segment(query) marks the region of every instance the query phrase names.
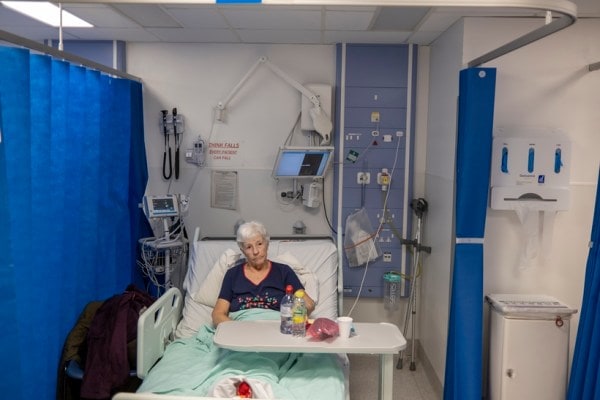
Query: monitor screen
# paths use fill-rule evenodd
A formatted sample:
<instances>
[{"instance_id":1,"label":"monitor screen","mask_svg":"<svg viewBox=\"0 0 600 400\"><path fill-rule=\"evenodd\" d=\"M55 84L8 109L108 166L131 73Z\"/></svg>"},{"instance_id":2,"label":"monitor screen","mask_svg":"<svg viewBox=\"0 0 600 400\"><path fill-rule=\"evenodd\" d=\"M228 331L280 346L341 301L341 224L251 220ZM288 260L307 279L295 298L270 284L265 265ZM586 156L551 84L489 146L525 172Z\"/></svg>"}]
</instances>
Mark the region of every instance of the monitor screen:
<instances>
[{"instance_id":1,"label":"monitor screen","mask_svg":"<svg viewBox=\"0 0 600 400\"><path fill-rule=\"evenodd\" d=\"M333 156L333 147L285 147L280 148L273 171L273 178L321 178L325 174Z\"/></svg>"},{"instance_id":2,"label":"monitor screen","mask_svg":"<svg viewBox=\"0 0 600 400\"><path fill-rule=\"evenodd\" d=\"M154 196L149 195L144 197L143 202L145 214L149 218L172 217L177 217L179 213L177 199L175 195Z\"/></svg>"}]
</instances>

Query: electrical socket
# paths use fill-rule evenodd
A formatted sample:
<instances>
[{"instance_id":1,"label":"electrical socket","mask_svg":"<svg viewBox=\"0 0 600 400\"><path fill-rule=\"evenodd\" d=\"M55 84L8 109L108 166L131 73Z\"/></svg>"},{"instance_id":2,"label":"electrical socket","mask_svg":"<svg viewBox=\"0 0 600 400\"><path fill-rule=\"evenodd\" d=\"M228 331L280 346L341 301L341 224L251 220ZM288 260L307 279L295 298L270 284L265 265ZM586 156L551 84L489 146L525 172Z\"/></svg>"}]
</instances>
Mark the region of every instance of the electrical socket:
<instances>
[{"instance_id":1,"label":"electrical socket","mask_svg":"<svg viewBox=\"0 0 600 400\"><path fill-rule=\"evenodd\" d=\"M384 252L383 255L383 262L391 262L392 260L392 253L390 252Z\"/></svg>"},{"instance_id":2,"label":"electrical socket","mask_svg":"<svg viewBox=\"0 0 600 400\"><path fill-rule=\"evenodd\" d=\"M382 171L377 173L377 184L386 186L390 184L391 178L391 177L387 169L388 168L383 168Z\"/></svg>"},{"instance_id":3,"label":"electrical socket","mask_svg":"<svg viewBox=\"0 0 600 400\"><path fill-rule=\"evenodd\" d=\"M357 183L360 184L370 184L370 173L368 172L358 172L357 175Z\"/></svg>"}]
</instances>

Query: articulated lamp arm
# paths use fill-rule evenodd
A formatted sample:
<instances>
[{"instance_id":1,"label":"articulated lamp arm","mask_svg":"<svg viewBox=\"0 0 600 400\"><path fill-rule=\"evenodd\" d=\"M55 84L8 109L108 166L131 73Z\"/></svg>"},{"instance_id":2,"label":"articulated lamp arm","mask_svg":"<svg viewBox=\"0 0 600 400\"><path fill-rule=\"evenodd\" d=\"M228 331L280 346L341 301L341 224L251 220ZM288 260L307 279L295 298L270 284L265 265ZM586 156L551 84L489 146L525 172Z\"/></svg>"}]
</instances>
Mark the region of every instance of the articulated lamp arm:
<instances>
[{"instance_id":1,"label":"articulated lamp arm","mask_svg":"<svg viewBox=\"0 0 600 400\"><path fill-rule=\"evenodd\" d=\"M219 102L217 106L217 121L224 122L224 114L228 104L237 93L261 65L265 65L273 72L311 101L314 107L310 110L310 114L316 131L323 139L320 145L326 145L330 143L331 138L332 124L330 119L321 108L319 98L311 91L292 78L279 68L268 60L268 58L263 56L257 61L223 101Z\"/></svg>"},{"instance_id":2,"label":"articulated lamp arm","mask_svg":"<svg viewBox=\"0 0 600 400\"><path fill-rule=\"evenodd\" d=\"M272 63L265 57L261 57L262 62L273 72L293 87L297 89L300 93L306 97L313 103L314 107L320 107L320 102L318 98L315 94L295 80L288 75L282 70L278 67Z\"/></svg>"}]
</instances>

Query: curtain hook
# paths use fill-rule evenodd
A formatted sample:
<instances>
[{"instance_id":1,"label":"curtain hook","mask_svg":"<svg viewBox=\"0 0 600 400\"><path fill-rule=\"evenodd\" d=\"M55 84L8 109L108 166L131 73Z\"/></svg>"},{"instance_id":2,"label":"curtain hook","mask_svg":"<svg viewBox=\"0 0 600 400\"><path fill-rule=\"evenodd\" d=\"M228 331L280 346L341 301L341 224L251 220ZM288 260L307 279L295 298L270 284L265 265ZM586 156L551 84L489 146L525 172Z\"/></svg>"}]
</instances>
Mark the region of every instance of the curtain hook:
<instances>
[{"instance_id":1,"label":"curtain hook","mask_svg":"<svg viewBox=\"0 0 600 400\"><path fill-rule=\"evenodd\" d=\"M59 40L58 49L63 52L63 20L62 3L59 3Z\"/></svg>"}]
</instances>

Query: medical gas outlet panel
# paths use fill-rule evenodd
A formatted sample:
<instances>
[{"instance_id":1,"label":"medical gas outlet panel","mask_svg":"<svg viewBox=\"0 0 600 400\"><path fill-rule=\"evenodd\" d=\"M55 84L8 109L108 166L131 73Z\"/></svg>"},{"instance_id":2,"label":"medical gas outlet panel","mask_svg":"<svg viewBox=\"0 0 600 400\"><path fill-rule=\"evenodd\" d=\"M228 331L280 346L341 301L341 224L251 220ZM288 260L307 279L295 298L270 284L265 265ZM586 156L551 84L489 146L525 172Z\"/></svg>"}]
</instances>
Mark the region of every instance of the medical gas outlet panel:
<instances>
[{"instance_id":1,"label":"medical gas outlet panel","mask_svg":"<svg viewBox=\"0 0 600 400\"><path fill-rule=\"evenodd\" d=\"M347 217L361 209L365 209L373 229L374 240L381 250L381 256L364 266L350 267L345 253L343 257L344 279L344 294L353 297L360 291L360 297L383 297L383 276L386 272L395 271L406 275L410 274L410 258L400 239L411 237L412 161L412 127L407 122L412 118L415 80L409 81L411 69L416 61L416 47L405 45L348 45L338 45L338 72L345 71L343 82L342 74L338 73L337 99L341 99L343 87L343 101L337 101L337 142L343 145L343 159L336 159L336 165L342 164L342 173L336 167L335 178L337 188L341 176L342 194L341 214L337 211L334 217L336 227L338 218L344 228ZM404 280L401 295L408 296L408 284ZM339 151L335 156L340 158Z\"/></svg>"}]
</instances>

